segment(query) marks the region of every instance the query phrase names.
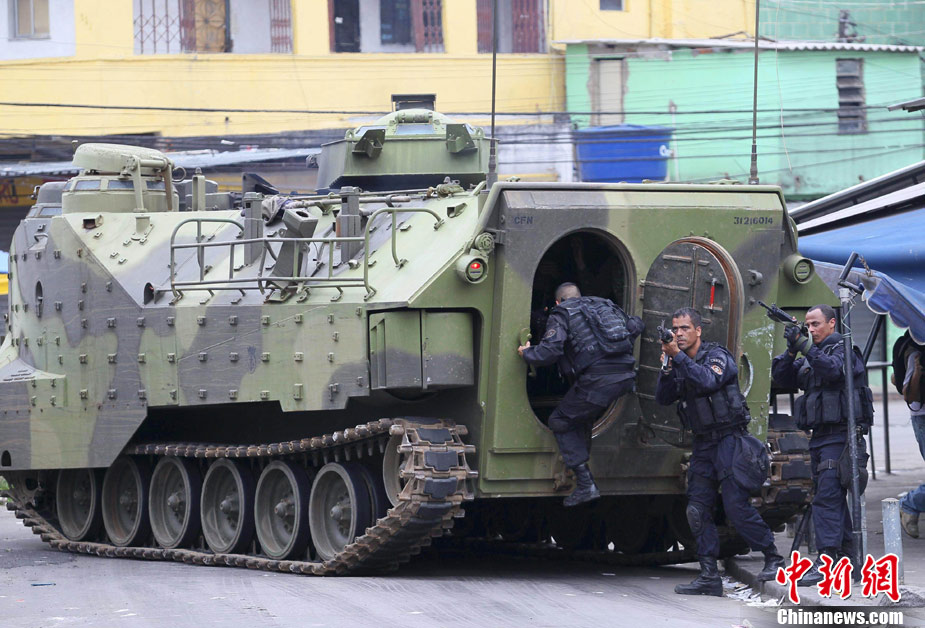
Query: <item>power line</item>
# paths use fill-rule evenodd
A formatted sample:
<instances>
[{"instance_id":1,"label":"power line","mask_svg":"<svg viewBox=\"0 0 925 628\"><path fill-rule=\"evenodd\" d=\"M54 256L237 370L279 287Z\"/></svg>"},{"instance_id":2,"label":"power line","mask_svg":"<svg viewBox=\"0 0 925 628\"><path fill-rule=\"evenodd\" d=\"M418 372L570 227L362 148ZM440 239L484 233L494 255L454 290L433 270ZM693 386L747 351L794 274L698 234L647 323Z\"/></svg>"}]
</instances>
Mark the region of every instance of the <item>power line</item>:
<instances>
[{"instance_id":1,"label":"power line","mask_svg":"<svg viewBox=\"0 0 925 628\"><path fill-rule=\"evenodd\" d=\"M15 107L35 107L102 110L155 111L207 113L249 113L272 114L280 113L314 115L385 115L390 112L379 110L314 109L287 109L241 108L175 107L148 105L109 105L43 102L16 102L7 101L0 102L0 106ZM560 110L548 111L507 111L503 115L514 116L597 115L630 114L635 115L708 115L746 113L750 114L752 110L748 109L709 109L671 112L663 111L617 110L577 111ZM758 109L759 113L795 112L800 113L830 113L839 111L838 107L818 107L816 108L782 108ZM486 111L467 111L465 112L444 112L444 115L491 115ZM871 105L852 109L878 110L886 108L884 106Z\"/></svg>"}]
</instances>

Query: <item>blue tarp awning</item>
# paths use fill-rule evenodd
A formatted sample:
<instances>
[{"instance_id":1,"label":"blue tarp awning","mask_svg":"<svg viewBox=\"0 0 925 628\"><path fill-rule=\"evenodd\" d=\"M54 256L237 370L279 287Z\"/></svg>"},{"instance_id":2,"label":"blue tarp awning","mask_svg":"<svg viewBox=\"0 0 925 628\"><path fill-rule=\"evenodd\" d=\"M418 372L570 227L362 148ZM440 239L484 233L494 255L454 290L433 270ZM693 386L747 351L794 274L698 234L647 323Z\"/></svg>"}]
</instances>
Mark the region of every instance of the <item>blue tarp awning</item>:
<instances>
[{"instance_id":1,"label":"blue tarp awning","mask_svg":"<svg viewBox=\"0 0 925 628\"><path fill-rule=\"evenodd\" d=\"M869 293L864 294L870 309L879 314L888 314L893 322L900 328L908 328L913 338L917 343L925 345L925 295L891 279L884 275L875 289Z\"/></svg>"},{"instance_id":2,"label":"blue tarp awning","mask_svg":"<svg viewBox=\"0 0 925 628\"><path fill-rule=\"evenodd\" d=\"M925 344L925 177L925 160L815 201L794 210L791 214L799 229L799 251L816 262L819 274L837 294L837 278L853 251L864 257L868 268L878 271L869 275L863 271L851 273L853 283L862 282L865 287L864 298L871 310L879 314L888 314L895 324L909 330L917 342Z\"/></svg>"},{"instance_id":3,"label":"blue tarp awning","mask_svg":"<svg viewBox=\"0 0 925 628\"><path fill-rule=\"evenodd\" d=\"M869 276L862 268L849 273L848 280L855 284L861 283L865 288L863 298L874 313L888 315L894 324L903 329L908 328L915 341L925 345L925 293L917 291L881 272L873 271ZM844 265L816 262L816 270L819 275L834 292L838 291L837 282Z\"/></svg>"},{"instance_id":4,"label":"blue tarp awning","mask_svg":"<svg viewBox=\"0 0 925 628\"><path fill-rule=\"evenodd\" d=\"M925 345L925 207L800 237L799 248L802 254L816 261L820 276L837 292L837 277L853 251L858 252L875 272L869 277L862 271L852 273L850 278L854 283L861 281L865 286L864 298L871 310L879 314L887 314L897 326L909 329L915 341Z\"/></svg>"},{"instance_id":5,"label":"blue tarp awning","mask_svg":"<svg viewBox=\"0 0 925 628\"><path fill-rule=\"evenodd\" d=\"M801 235L799 242L800 253L814 260L832 263L843 266L853 251L857 252L866 260L868 267L888 275L894 283L900 283L920 294L925 292L925 207L868 221L849 225L810 235ZM919 315L925 317L925 308Z\"/></svg>"}]
</instances>

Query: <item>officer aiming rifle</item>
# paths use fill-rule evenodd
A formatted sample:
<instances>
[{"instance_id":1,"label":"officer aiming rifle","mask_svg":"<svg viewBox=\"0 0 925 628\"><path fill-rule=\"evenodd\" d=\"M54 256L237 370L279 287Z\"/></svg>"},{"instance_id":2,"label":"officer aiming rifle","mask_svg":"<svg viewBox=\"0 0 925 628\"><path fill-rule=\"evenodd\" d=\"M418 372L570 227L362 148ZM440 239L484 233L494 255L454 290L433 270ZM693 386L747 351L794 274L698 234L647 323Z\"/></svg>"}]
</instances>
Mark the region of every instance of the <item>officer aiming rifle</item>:
<instances>
[{"instance_id":1,"label":"officer aiming rifle","mask_svg":"<svg viewBox=\"0 0 925 628\"><path fill-rule=\"evenodd\" d=\"M746 401L739 388L735 359L725 346L715 343L701 341L702 317L697 310L686 306L673 313L671 331L659 326L659 339L662 343L664 366L659 375L655 398L660 405L676 404L683 426L694 434L688 475L686 516L695 539L701 574L689 584L678 585L674 591L679 594L723 596L723 588L717 565L721 545L714 517L716 501L721 497L726 517L750 547L764 553L765 563L757 578L762 581L773 580L784 561L775 546L773 534L750 501L750 495L760 489L768 474L768 457L765 445L747 433L746 427L750 419Z\"/></svg>"},{"instance_id":2,"label":"officer aiming rifle","mask_svg":"<svg viewBox=\"0 0 925 628\"><path fill-rule=\"evenodd\" d=\"M846 500L847 488L857 481L855 494L859 496L866 483L866 463L868 457L860 434L866 433L873 420L872 395L868 387L865 366L859 351L843 340L843 336L836 331L836 311L826 303L811 307L805 315L806 331L789 323L784 333L788 349L773 359L772 376L777 386L792 389L802 389L805 393L796 399L793 411L797 427L812 434L809 443L815 494L811 506L811 518L820 555L813 567L799 582L799 586L812 586L823 580L821 555L828 555L834 563L842 556L849 556L859 570L859 539L854 538L852 520ZM851 469L857 463L857 472Z\"/></svg>"}]
</instances>

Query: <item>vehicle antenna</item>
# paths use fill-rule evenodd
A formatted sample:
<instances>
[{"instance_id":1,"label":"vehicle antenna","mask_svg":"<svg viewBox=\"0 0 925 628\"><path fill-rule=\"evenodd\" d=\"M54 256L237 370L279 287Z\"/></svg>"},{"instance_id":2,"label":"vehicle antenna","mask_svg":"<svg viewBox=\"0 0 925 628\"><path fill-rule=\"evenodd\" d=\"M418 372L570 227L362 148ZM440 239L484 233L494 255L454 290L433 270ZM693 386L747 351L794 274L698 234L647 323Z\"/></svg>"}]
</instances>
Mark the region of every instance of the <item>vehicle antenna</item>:
<instances>
[{"instance_id":1,"label":"vehicle antenna","mask_svg":"<svg viewBox=\"0 0 925 628\"><path fill-rule=\"evenodd\" d=\"M753 100L753 117L752 134L751 157L750 173L748 181L749 184L759 184L757 164L757 104L758 82L759 33L760 0L756 0L755 5L755 30L754 37L755 41L754 56Z\"/></svg>"},{"instance_id":2,"label":"vehicle antenna","mask_svg":"<svg viewBox=\"0 0 925 628\"><path fill-rule=\"evenodd\" d=\"M492 80L491 103L491 116L490 147L488 165L488 171L486 179L486 188L490 188L497 180L496 142L495 137L495 113L496 91L496 70L498 39L498 4L497 0L493 0L492 7Z\"/></svg>"}]
</instances>

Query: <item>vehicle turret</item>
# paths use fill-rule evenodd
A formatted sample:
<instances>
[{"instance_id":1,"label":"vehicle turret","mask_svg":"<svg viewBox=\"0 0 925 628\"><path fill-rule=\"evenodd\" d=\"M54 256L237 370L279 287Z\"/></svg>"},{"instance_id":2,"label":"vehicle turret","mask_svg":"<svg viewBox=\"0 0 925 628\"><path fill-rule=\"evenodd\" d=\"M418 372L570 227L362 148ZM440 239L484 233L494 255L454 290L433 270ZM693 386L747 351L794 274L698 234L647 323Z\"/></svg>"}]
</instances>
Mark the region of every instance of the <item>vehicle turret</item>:
<instances>
[{"instance_id":1,"label":"vehicle turret","mask_svg":"<svg viewBox=\"0 0 925 628\"><path fill-rule=\"evenodd\" d=\"M488 166L489 140L482 129L453 121L446 116L433 110L434 100L417 98L413 100L393 97L396 110L367 125L348 130L343 139L323 145L319 161L318 185L322 188L359 187L366 190L394 190L435 186L448 178L466 186L485 180Z\"/></svg>"},{"instance_id":2,"label":"vehicle turret","mask_svg":"<svg viewBox=\"0 0 925 628\"><path fill-rule=\"evenodd\" d=\"M79 174L71 179L64 188L62 201L63 213L98 212L153 212L176 211L179 205L179 198L173 187L172 180L173 163L166 155L154 149L102 143L88 143L77 147L72 162L81 169Z\"/></svg>"}]
</instances>

